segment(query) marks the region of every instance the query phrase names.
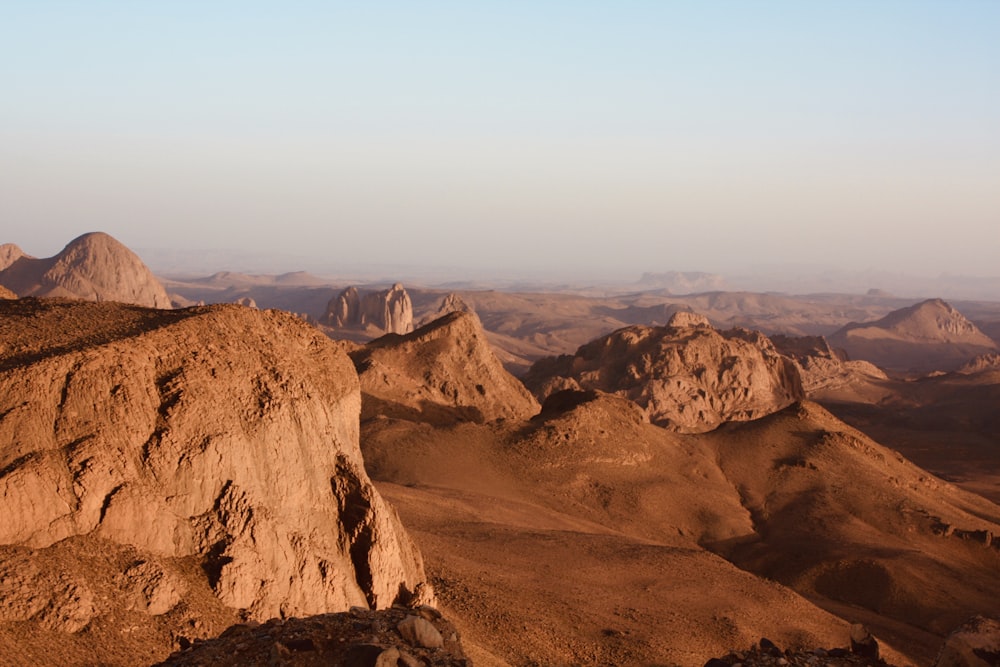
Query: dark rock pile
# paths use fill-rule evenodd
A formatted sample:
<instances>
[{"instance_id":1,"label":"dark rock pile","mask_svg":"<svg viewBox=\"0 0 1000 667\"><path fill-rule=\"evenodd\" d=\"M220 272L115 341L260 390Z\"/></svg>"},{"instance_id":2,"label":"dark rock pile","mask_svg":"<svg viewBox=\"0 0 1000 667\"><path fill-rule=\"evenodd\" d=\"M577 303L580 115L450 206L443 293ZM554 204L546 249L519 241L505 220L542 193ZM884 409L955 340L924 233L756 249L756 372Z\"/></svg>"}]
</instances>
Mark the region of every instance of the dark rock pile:
<instances>
[{"instance_id":1,"label":"dark rock pile","mask_svg":"<svg viewBox=\"0 0 1000 667\"><path fill-rule=\"evenodd\" d=\"M746 651L732 652L719 658L712 658L705 663L705 667L855 667L891 667L884 660L880 659L878 643L865 627L858 624L851 627L850 648L841 648L805 650L782 650L767 638L762 638L757 644Z\"/></svg>"},{"instance_id":2,"label":"dark rock pile","mask_svg":"<svg viewBox=\"0 0 1000 667\"><path fill-rule=\"evenodd\" d=\"M304 667L338 665L345 667L471 667L471 662L465 657L457 631L435 608L423 606L416 609L397 607L376 612L356 607L347 612L312 616L304 618L274 619L262 624L243 624L230 627L217 638L191 642L180 636L177 641L182 648L154 667Z\"/></svg>"}]
</instances>

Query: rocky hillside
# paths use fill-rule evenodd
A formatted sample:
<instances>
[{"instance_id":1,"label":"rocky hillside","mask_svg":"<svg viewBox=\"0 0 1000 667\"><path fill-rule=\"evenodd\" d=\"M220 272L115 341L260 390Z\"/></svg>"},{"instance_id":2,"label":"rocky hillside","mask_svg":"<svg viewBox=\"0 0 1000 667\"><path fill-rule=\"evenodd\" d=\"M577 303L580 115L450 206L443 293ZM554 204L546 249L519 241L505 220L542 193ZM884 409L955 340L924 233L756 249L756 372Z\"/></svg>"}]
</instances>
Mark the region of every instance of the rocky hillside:
<instances>
[{"instance_id":1,"label":"rocky hillside","mask_svg":"<svg viewBox=\"0 0 1000 667\"><path fill-rule=\"evenodd\" d=\"M5 510L0 518L0 548L5 575L0 578L0 641L17 627L37 628L40 643L56 641L68 651L60 664L89 664L93 642L106 634L164 657L179 631L193 636L220 631L218 618L262 619L345 610L354 605L383 607L426 594L421 559L396 517L367 479L358 444L359 385L349 358L316 330L290 315L229 305L168 312L116 304L30 299L0 302L0 494ZM135 664L135 653L118 662L102 654L101 663ZM27 637L19 643L25 650L35 644Z\"/></svg>"},{"instance_id":2,"label":"rocky hillside","mask_svg":"<svg viewBox=\"0 0 1000 667\"><path fill-rule=\"evenodd\" d=\"M63 297L97 301L113 301L156 308L171 308L171 302L165 290L137 255L109 235L102 233L88 233L72 241L58 254L52 258L38 259L22 255L0 272L0 283L20 296Z\"/></svg>"},{"instance_id":3,"label":"rocky hillside","mask_svg":"<svg viewBox=\"0 0 1000 667\"><path fill-rule=\"evenodd\" d=\"M405 334L413 330L413 303L402 284L396 283L390 289L360 294L357 288L352 286L345 289L336 297L330 301L320 322L336 328L372 328L385 333Z\"/></svg>"},{"instance_id":4,"label":"rocky hillside","mask_svg":"<svg viewBox=\"0 0 1000 667\"><path fill-rule=\"evenodd\" d=\"M881 319L872 322L848 324L830 336L831 344L844 349L852 359L866 360L888 370L925 372L955 370L979 355L998 351L997 344L949 304L939 299L932 299L890 313Z\"/></svg>"},{"instance_id":5,"label":"rocky hillside","mask_svg":"<svg viewBox=\"0 0 1000 667\"><path fill-rule=\"evenodd\" d=\"M711 327L707 319L687 312L674 314L666 327L631 326L597 339L579 348L575 354L540 360L530 370L524 381L541 400L556 390L571 388L595 389L627 397L645 409L652 423L685 433L707 431L726 421L754 419L774 412L803 397L801 381L792 362L781 355L763 334L742 329L720 332Z\"/></svg>"},{"instance_id":6,"label":"rocky hillside","mask_svg":"<svg viewBox=\"0 0 1000 667\"><path fill-rule=\"evenodd\" d=\"M379 415L439 423L462 421L484 422L500 418L526 419L538 412L538 404L522 384L505 370L493 353L478 318L470 313L453 312L405 336L386 335L351 353L360 378L363 398L362 419Z\"/></svg>"}]
</instances>

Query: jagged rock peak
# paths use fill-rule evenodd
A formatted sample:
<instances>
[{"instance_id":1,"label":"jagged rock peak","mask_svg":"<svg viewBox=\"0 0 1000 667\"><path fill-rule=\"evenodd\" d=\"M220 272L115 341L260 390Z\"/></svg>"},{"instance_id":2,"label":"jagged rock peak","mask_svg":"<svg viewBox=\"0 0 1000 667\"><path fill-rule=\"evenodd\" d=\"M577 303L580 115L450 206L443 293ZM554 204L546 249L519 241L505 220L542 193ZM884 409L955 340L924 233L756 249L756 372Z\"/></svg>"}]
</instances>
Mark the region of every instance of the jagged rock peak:
<instances>
[{"instance_id":1,"label":"jagged rock peak","mask_svg":"<svg viewBox=\"0 0 1000 667\"><path fill-rule=\"evenodd\" d=\"M485 422L501 418L526 419L539 412L539 404L521 383L506 371L493 353L478 317L470 313L452 312L406 335L386 335L351 353L360 377L363 400L362 419L383 415L436 423L463 421Z\"/></svg>"},{"instance_id":2,"label":"jagged rock peak","mask_svg":"<svg viewBox=\"0 0 1000 667\"><path fill-rule=\"evenodd\" d=\"M723 422L753 419L775 412L804 397L801 380L793 362L779 354L769 339L761 333L741 329L719 332L698 319L684 319L695 323L684 328L635 326L623 328L580 347L575 354L538 360L525 377L525 384L543 401L548 392L565 389L595 389L629 398L645 409L652 423L677 431L696 432L711 430Z\"/></svg>"},{"instance_id":3,"label":"jagged rock peak","mask_svg":"<svg viewBox=\"0 0 1000 667\"><path fill-rule=\"evenodd\" d=\"M436 311L422 318L419 326L424 326L450 313L455 312L475 313L474 309L456 293L453 292L446 295L442 300Z\"/></svg>"},{"instance_id":4,"label":"jagged rock peak","mask_svg":"<svg viewBox=\"0 0 1000 667\"><path fill-rule=\"evenodd\" d=\"M5 269L22 257L26 256L20 247L12 243L6 243L4 244L0 244L0 271Z\"/></svg>"},{"instance_id":5,"label":"jagged rock peak","mask_svg":"<svg viewBox=\"0 0 1000 667\"><path fill-rule=\"evenodd\" d=\"M132 550L126 564L140 560L176 573L178 558L194 565L185 574L188 588L211 590L220 603L254 620L345 610L355 605L385 608L417 591L425 582L420 555L365 473L359 445L360 390L352 363L336 344L291 314L224 305L175 311L153 310L113 303L22 299L0 303L0 415L0 494L6 510L0 518L0 549L39 550L57 551L76 539L99 551ZM120 615L125 600L87 593L85 607L74 606L74 624L82 627L101 614ZM83 592L107 589L129 572L112 574L108 583L83 572L60 584ZM183 586L173 585L138 606L160 610L184 599ZM27 590L61 577L27 573ZM6 620L32 621L38 609L22 604L24 617ZM158 574L135 571L136 586ZM62 559L37 558L38 568Z\"/></svg>"},{"instance_id":6,"label":"jagged rock peak","mask_svg":"<svg viewBox=\"0 0 1000 667\"><path fill-rule=\"evenodd\" d=\"M109 235L99 231L82 235L72 241L56 256L40 260L23 255L0 273L0 283L21 296L64 297L96 301L113 301L157 308L171 308L171 302L165 290L149 269L135 253Z\"/></svg>"},{"instance_id":7,"label":"jagged rock peak","mask_svg":"<svg viewBox=\"0 0 1000 667\"><path fill-rule=\"evenodd\" d=\"M340 328L361 328L369 326L386 333L404 334L413 330L413 308L411 299L402 284L396 282L390 289L362 294L353 285L347 288L329 302L322 321L326 324Z\"/></svg>"}]
</instances>

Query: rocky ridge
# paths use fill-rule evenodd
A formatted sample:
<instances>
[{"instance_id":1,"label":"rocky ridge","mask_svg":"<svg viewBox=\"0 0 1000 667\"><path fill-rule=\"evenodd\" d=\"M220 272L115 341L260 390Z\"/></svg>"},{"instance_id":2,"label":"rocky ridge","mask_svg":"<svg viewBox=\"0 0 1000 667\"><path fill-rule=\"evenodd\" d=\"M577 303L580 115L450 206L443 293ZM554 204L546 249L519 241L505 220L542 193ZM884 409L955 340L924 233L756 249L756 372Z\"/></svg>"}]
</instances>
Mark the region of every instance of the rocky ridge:
<instances>
[{"instance_id":1,"label":"rocky ridge","mask_svg":"<svg viewBox=\"0 0 1000 667\"><path fill-rule=\"evenodd\" d=\"M348 356L313 328L288 314L226 306L160 312L121 304L27 299L0 303L0 497L8 511L0 519L0 543L7 562L41 563L19 568L0 585L5 622L40 622L47 628L70 633L136 612L128 622L144 627L189 605L189 596L207 590L219 606L251 619L324 613L360 605L382 608L412 599L432 601L419 554L391 509L369 482L358 445L359 385ZM90 569L67 570L67 549L78 543L85 554L118 554L99 571L120 584L109 584ZM106 596L108 586L126 591L126 595Z\"/></svg>"},{"instance_id":2,"label":"rocky ridge","mask_svg":"<svg viewBox=\"0 0 1000 667\"><path fill-rule=\"evenodd\" d=\"M98 301L113 301L157 308L171 308L171 302L164 288L136 254L107 234L96 232L83 235L72 241L59 253L51 258L37 259L22 254L0 272L0 283L20 296L61 297Z\"/></svg>"},{"instance_id":3,"label":"rocky ridge","mask_svg":"<svg viewBox=\"0 0 1000 667\"><path fill-rule=\"evenodd\" d=\"M714 329L705 317L687 312L677 312L665 327L632 326L621 329L580 347L575 354L540 360L534 364L525 378L525 383L540 400L560 389L594 389L627 397L645 409L652 423L680 432L700 432L713 429L725 421L754 419L781 409L804 396L800 378L792 362L780 354L768 338L759 332L737 329L721 332Z\"/></svg>"}]
</instances>

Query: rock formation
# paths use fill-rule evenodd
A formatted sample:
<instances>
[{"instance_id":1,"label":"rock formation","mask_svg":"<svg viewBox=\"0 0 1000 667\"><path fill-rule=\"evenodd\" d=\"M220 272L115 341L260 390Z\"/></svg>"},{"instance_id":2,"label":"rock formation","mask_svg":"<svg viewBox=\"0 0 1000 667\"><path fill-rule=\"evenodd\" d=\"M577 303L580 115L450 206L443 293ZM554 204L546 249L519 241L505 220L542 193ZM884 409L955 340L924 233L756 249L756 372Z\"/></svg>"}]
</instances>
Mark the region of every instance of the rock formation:
<instances>
[{"instance_id":1,"label":"rock formation","mask_svg":"<svg viewBox=\"0 0 1000 667\"><path fill-rule=\"evenodd\" d=\"M233 303L250 308L257 309L258 307L256 301L252 297L247 296L236 299Z\"/></svg>"},{"instance_id":2,"label":"rock formation","mask_svg":"<svg viewBox=\"0 0 1000 667\"><path fill-rule=\"evenodd\" d=\"M96 301L114 301L156 308L171 308L171 302L165 290L145 264L129 249L107 234L101 233L88 233L72 241L56 257L37 259L22 255L0 272L0 283L20 296L63 297Z\"/></svg>"},{"instance_id":3,"label":"rock formation","mask_svg":"<svg viewBox=\"0 0 1000 667\"><path fill-rule=\"evenodd\" d=\"M182 600L191 608L202 598L186 598L186 591L211 590L219 602L251 619L330 612L358 605L382 608L414 596L425 585L421 559L397 519L366 477L358 442L359 386L349 358L316 330L291 315L227 305L166 312L116 304L27 299L0 303L0 494L5 510L0 518L2 561L31 563L0 579L0 621L37 621L68 633L131 609L150 616L172 609ZM73 548L88 554L119 554L75 575L66 573Z\"/></svg>"},{"instance_id":4,"label":"rock formation","mask_svg":"<svg viewBox=\"0 0 1000 667\"><path fill-rule=\"evenodd\" d=\"M955 370L979 355L999 351L996 343L950 305L939 299L932 299L893 312L874 322L848 324L830 336L830 342L837 347L843 348L852 359L863 359L890 370L926 372Z\"/></svg>"},{"instance_id":5,"label":"rock formation","mask_svg":"<svg viewBox=\"0 0 1000 667\"><path fill-rule=\"evenodd\" d=\"M371 327L386 333L404 334L413 330L413 308L411 299L402 285L396 282L390 289L360 295L356 287L352 286L345 289L336 297L329 302L326 312L321 321L325 324L340 328L360 328Z\"/></svg>"},{"instance_id":6,"label":"rock formation","mask_svg":"<svg viewBox=\"0 0 1000 667\"><path fill-rule=\"evenodd\" d=\"M525 419L539 412L539 405L522 384L505 370L492 352L478 318L468 313L454 312L404 336L386 335L351 353L361 381L363 401L362 419L383 415L436 422L471 421L482 422L500 418Z\"/></svg>"},{"instance_id":7,"label":"rock formation","mask_svg":"<svg viewBox=\"0 0 1000 667\"><path fill-rule=\"evenodd\" d=\"M885 373L869 362L847 360L843 354L835 350L823 336L799 336L772 335L770 339L778 351L793 361L798 369L804 392L809 395L816 391L835 389L857 381L884 380L888 378Z\"/></svg>"},{"instance_id":8,"label":"rock formation","mask_svg":"<svg viewBox=\"0 0 1000 667\"><path fill-rule=\"evenodd\" d=\"M417 609L396 608L378 611L354 608L347 612L302 618L275 619L258 626L238 625L229 629L220 637L195 644L172 655L156 667L243 667L247 665L283 665L289 667L312 665L332 665L386 667L466 667L467 662L456 628L432 608L424 606Z\"/></svg>"},{"instance_id":9,"label":"rock formation","mask_svg":"<svg viewBox=\"0 0 1000 667\"><path fill-rule=\"evenodd\" d=\"M446 295L442 300L436 311L422 318L420 322L419 326L424 326L440 318L453 312L475 313L474 309L468 304L456 293L453 292Z\"/></svg>"},{"instance_id":10,"label":"rock formation","mask_svg":"<svg viewBox=\"0 0 1000 667\"><path fill-rule=\"evenodd\" d=\"M1000 664L1000 620L981 616L975 616L949 635L935 662L933 667L994 667Z\"/></svg>"},{"instance_id":11,"label":"rock formation","mask_svg":"<svg viewBox=\"0 0 1000 667\"><path fill-rule=\"evenodd\" d=\"M776 411L803 397L801 382L793 363L780 355L764 334L741 329L720 332L713 329L705 318L681 311L675 314L666 327L633 326L621 329L580 347L575 354L540 360L530 370L524 381L540 399L555 390L571 388L595 389L627 397L646 409L651 423L682 432L709 431L725 421L754 419Z\"/></svg>"},{"instance_id":12,"label":"rock formation","mask_svg":"<svg viewBox=\"0 0 1000 667\"><path fill-rule=\"evenodd\" d=\"M26 256L20 247L12 243L7 243L3 244L0 244L0 271L5 269L19 259Z\"/></svg>"},{"instance_id":13,"label":"rock formation","mask_svg":"<svg viewBox=\"0 0 1000 667\"><path fill-rule=\"evenodd\" d=\"M0 299L16 299L19 297L15 293L4 286L0 285Z\"/></svg>"}]
</instances>

